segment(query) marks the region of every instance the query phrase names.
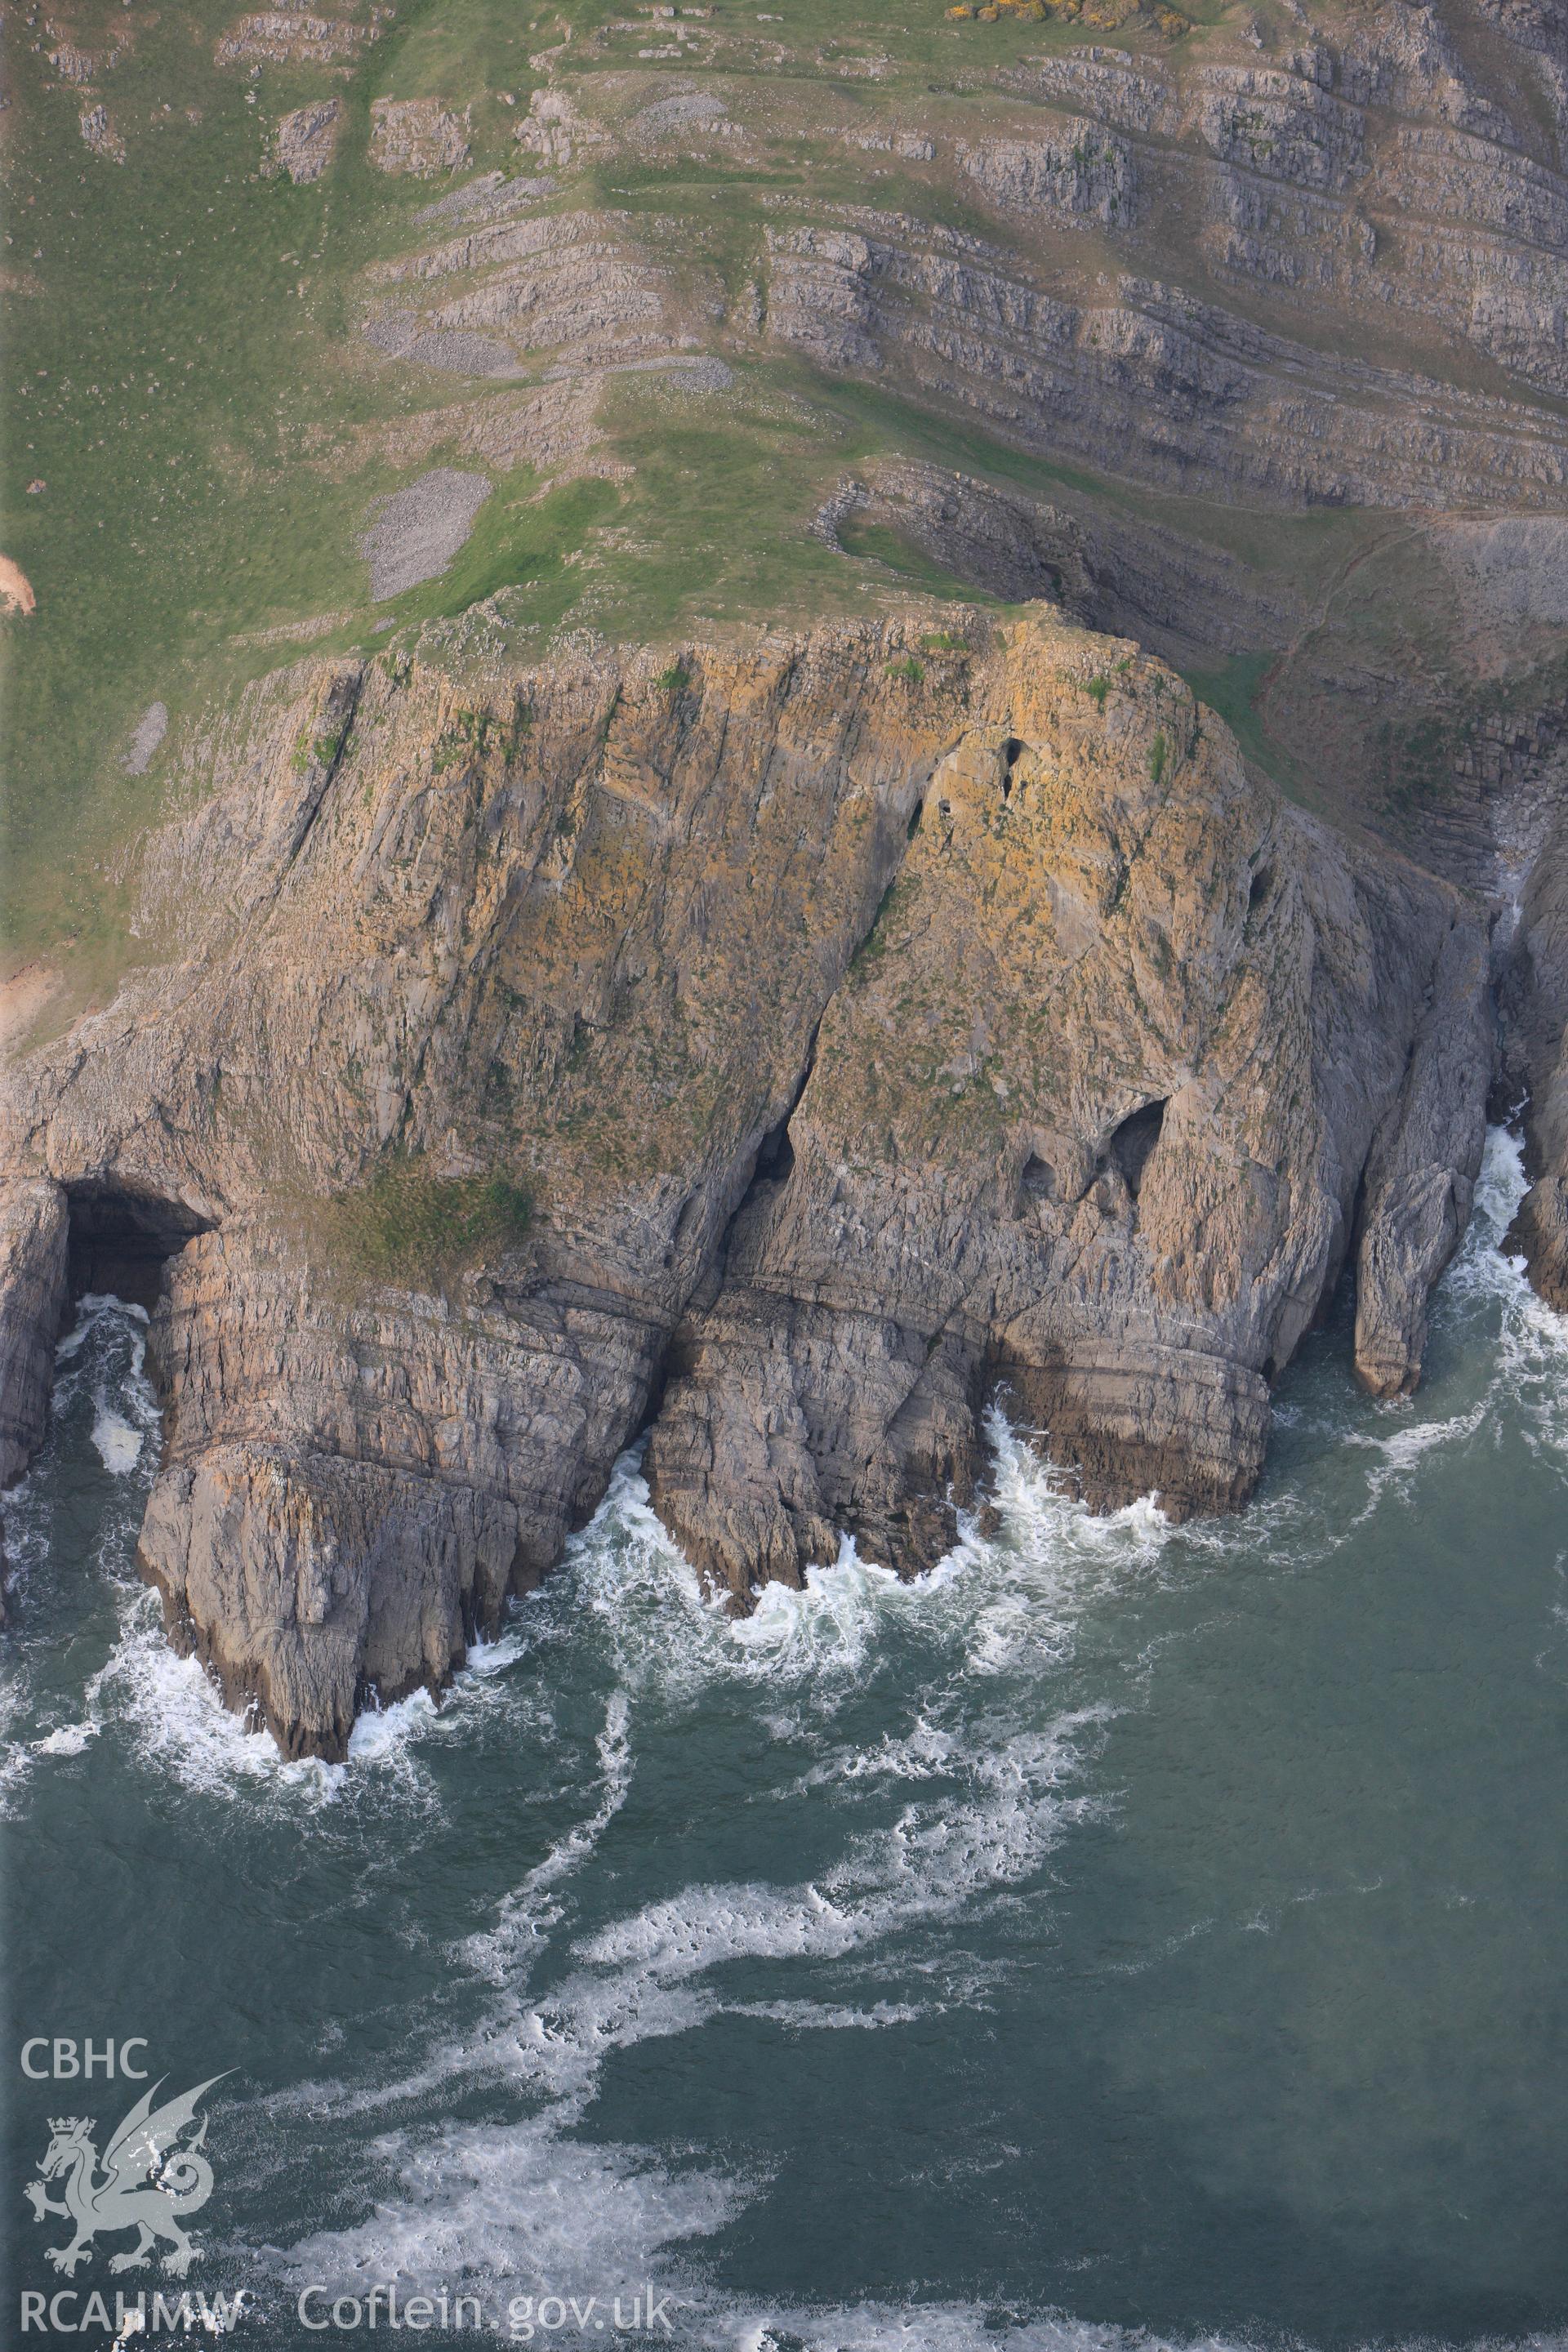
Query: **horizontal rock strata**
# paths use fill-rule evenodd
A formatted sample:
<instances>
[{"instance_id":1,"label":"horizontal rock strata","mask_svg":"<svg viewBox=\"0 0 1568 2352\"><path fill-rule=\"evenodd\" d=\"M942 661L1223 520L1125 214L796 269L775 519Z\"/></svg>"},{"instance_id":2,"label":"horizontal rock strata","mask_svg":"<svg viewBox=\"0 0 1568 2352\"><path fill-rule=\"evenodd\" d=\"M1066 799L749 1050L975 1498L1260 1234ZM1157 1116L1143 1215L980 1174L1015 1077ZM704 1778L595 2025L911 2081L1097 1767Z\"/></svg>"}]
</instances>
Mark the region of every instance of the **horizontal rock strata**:
<instances>
[{"instance_id":1,"label":"horizontal rock strata","mask_svg":"<svg viewBox=\"0 0 1568 2352\"><path fill-rule=\"evenodd\" d=\"M1033 447L1076 454L1164 486L1198 493L1223 484L1278 501L1444 507L1461 483L1488 504L1558 505L1568 484L1568 444L1554 422L1522 406L1348 360L1338 362L1170 284L1128 275L1089 296L1066 296L1041 284L1002 252L954 232L894 215L870 228L804 226L770 232L768 334L833 371L898 373L936 405L963 408Z\"/></svg>"},{"instance_id":2,"label":"horizontal rock strata","mask_svg":"<svg viewBox=\"0 0 1568 2352\"><path fill-rule=\"evenodd\" d=\"M480 376L674 351L801 352L835 373L865 373L937 408L968 414L1011 440L1168 489L1274 502L1553 510L1568 483L1568 442L1559 408L1568 386L1568 73L1555 32L1514 5L1458 25L1453 8L1390 4L1347 24L1216 27L1169 52L1110 52L1090 42L1009 64L967 33L956 87L906 91L873 122L819 79L716 71L668 96L664 73L579 72L566 88L536 88L516 135L540 164L574 183L574 201L523 218L531 179L498 192L472 232L371 266L366 330L380 349L434 369ZM741 273L729 271L702 217L604 206L603 172L613 153L667 153L677 138L686 152L753 177L765 212ZM898 162L898 210L838 201L801 179L799 140L824 136Z\"/></svg>"}]
</instances>

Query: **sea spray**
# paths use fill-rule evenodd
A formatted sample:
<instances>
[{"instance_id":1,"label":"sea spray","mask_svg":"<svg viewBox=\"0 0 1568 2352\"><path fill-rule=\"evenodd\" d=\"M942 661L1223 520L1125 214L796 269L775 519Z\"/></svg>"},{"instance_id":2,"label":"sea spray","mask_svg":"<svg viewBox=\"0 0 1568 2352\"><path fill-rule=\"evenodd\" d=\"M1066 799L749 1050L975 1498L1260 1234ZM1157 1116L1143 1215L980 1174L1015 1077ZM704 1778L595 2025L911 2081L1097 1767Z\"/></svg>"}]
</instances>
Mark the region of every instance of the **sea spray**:
<instances>
[{"instance_id":1,"label":"sea spray","mask_svg":"<svg viewBox=\"0 0 1568 2352\"><path fill-rule=\"evenodd\" d=\"M931 1575L901 1585L848 1547L741 1622L710 1599L658 1526L632 1454L562 1567L447 1693L363 1717L344 1767L285 1767L168 1647L131 1554L155 1447L111 1475L91 1437L100 1403L142 1428L127 1393L137 1318L109 1309L61 1355L56 1441L19 1496L23 1633L9 1667L12 1797L34 1907L22 1998L89 2006L104 1914L113 1921L116 1999L179 2042L167 2063L242 2069L215 2125L214 2248L260 2293L255 2340L298 2352L292 2298L306 2278L479 2287L496 2299L668 2286L689 2346L1104 2352L1258 2341L1440 2340L1447 2312L1550 2309L1560 2235L1542 2203L1559 2172L1556 1947L1568 1927L1551 1858L1567 1830L1550 1763L1561 1703L1562 1326L1507 1259L1511 1148L1493 1138L1472 1230L1435 1301L1432 1384L1405 1405L1374 1407L1353 1389L1340 1331L1315 1334L1284 1380L1275 1451L1258 1506L1232 1520L1172 1528L1149 1502L1103 1519L1082 1511L1020 1433L991 1421L996 1533L971 1529ZM1493 1481L1520 1535L1507 1559L1467 1552L1464 1498ZM204 1869L201 1966L159 1923L195 1855ZM42 1864L61 1851L89 1857L80 1887Z\"/></svg>"}]
</instances>

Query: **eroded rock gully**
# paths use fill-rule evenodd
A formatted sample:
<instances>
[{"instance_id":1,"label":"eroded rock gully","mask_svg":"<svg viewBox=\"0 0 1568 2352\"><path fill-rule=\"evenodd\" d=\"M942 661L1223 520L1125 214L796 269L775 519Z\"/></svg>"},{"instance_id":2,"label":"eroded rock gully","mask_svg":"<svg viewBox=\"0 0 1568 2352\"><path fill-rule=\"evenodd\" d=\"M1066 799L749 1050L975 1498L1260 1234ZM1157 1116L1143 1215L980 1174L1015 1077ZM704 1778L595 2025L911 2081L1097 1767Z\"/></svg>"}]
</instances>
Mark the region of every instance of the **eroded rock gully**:
<instances>
[{"instance_id":1,"label":"eroded rock gully","mask_svg":"<svg viewBox=\"0 0 1568 2352\"><path fill-rule=\"evenodd\" d=\"M11 1476L39 1442L54 1340L77 1266L133 1260L153 1285L153 1347L167 1395L165 1449L141 1540L171 1627L292 1752L341 1756L357 1707L447 1676L474 1633L549 1570L641 1428L656 1505L690 1556L738 1593L834 1554L841 1529L902 1570L932 1560L984 1482L978 1416L996 1386L1097 1505L1154 1488L1175 1513L1241 1504L1262 1465L1269 1385L1353 1258L1361 1372L1384 1396L1418 1378L1427 1295L1468 1214L1493 1060L1485 917L1457 890L1390 856L1351 848L1249 776L1226 730L1156 658L1038 608L1006 627L947 606L929 623L838 625L667 656L573 652L466 702L446 675L401 661L301 667L253 688L209 741L198 803L146 845L138 933L163 944L110 1003L10 1067L0 1130L0 1432ZM532 1215L437 1271L376 1262L363 1245L385 1183L426 1213L489 1171L529 1193Z\"/></svg>"}]
</instances>

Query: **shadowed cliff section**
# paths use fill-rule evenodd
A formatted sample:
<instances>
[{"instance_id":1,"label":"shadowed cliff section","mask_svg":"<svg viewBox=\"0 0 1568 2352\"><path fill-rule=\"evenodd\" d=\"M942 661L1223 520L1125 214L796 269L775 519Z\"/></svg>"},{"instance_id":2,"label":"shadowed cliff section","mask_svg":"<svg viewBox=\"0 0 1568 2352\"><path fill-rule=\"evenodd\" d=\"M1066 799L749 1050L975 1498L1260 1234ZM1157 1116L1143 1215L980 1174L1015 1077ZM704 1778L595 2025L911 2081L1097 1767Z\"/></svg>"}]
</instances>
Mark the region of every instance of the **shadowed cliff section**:
<instances>
[{"instance_id":1,"label":"shadowed cliff section","mask_svg":"<svg viewBox=\"0 0 1568 2352\"><path fill-rule=\"evenodd\" d=\"M1248 775L1227 732L1159 661L1037 609L1006 626L950 606L928 614L632 656L587 648L465 691L407 659L304 667L257 687L207 741L205 798L146 845L138 927L158 953L108 1007L14 1068L4 1110L0 1349L11 1473L37 1442L71 1245L163 1244L152 1341L167 1399L165 1456L141 1539L171 1628L292 1753L342 1754L357 1708L448 1676L469 1639L551 1568L657 1402L648 1463L658 1507L698 1560L738 1593L834 1553L842 1528L902 1571L937 1557L980 1475L974 1414L996 1382L1098 1502L1157 1487L1182 1512L1240 1503L1261 1465L1268 1388L1354 1248L1359 1265L1358 1360L1381 1394L1417 1378L1426 1297L1468 1212L1491 1058L1481 927L1453 890L1388 857L1348 850ZM457 1229L453 1200L505 1206Z\"/></svg>"}]
</instances>

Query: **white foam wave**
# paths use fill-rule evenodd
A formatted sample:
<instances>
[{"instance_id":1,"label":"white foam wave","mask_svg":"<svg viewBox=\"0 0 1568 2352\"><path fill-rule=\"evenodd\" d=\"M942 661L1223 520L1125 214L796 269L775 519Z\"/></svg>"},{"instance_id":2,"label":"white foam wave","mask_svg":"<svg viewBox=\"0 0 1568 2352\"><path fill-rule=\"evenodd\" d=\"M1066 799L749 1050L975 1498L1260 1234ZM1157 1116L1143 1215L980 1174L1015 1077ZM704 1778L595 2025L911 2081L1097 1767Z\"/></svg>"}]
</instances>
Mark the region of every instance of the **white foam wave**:
<instances>
[{"instance_id":1,"label":"white foam wave","mask_svg":"<svg viewBox=\"0 0 1568 2352\"><path fill-rule=\"evenodd\" d=\"M361 1715L351 1735L348 1763L283 1758L268 1731L227 1707L216 1683L196 1659L177 1655L166 1640L155 1595L140 1587L123 1596L118 1642L85 1693L95 1729L114 1722L132 1735L139 1754L190 1791L230 1802L251 1801L265 1792L319 1807L369 1792L427 1812L437 1810L437 1793L423 1766L422 1751L433 1744L472 1738L476 1718L504 1698L504 1670L523 1653L522 1636L509 1632L491 1643L478 1643L439 1701L423 1688L394 1705Z\"/></svg>"},{"instance_id":2,"label":"white foam wave","mask_svg":"<svg viewBox=\"0 0 1568 2352\"><path fill-rule=\"evenodd\" d=\"M466 1941L459 1950L473 1968L494 1982L507 1981L527 1959L527 1947L540 1943L563 1916L563 1885L594 1853L605 1829L623 1805L630 1784L629 1705L626 1692L616 1690L607 1704L605 1722L596 1742L600 1769L600 1800L594 1811L560 1839L504 1901L497 1927Z\"/></svg>"},{"instance_id":3,"label":"white foam wave","mask_svg":"<svg viewBox=\"0 0 1568 2352\"><path fill-rule=\"evenodd\" d=\"M125 1475L136 1467L142 1449L143 1433L106 1404L98 1411L91 1433L91 1441L106 1469L114 1475Z\"/></svg>"},{"instance_id":4,"label":"white foam wave","mask_svg":"<svg viewBox=\"0 0 1568 2352\"><path fill-rule=\"evenodd\" d=\"M817 1879L782 1887L755 1883L695 1884L609 1924L573 1947L579 1967L523 2018L520 2070L555 2101L576 2108L590 2093L605 2053L682 2031L727 2005L710 1979L734 1961L836 1962L918 1930L929 1955L935 1931L992 1892L1019 1886L1037 1872L1069 1822L1089 1810L1094 1801L1070 1788L1102 1733L1105 1712L1087 1709L1062 1717L1042 1731L1019 1730L970 1747L954 1786L947 1760L934 1766L927 1793L904 1803L891 1824L850 1837L840 1860Z\"/></svg>"},{"instance_id":5,"label":"white foam wave","mask_svg":"<svg viewBox=\"0 0 1568 2352\"><path fill-rule=\"evenodd\" d=\"M870 1746L852 1745L841 1748L776 1792L779 1797L790 1801L811 1790L837 1783L922 1780L952 1768L957 1760L957 1741L954 1732L940 1725L922 1711L916 1717L912 1728L902 1737L885 1732Z\"/></svg>"},{"instance_id":6,"label":"white foam wave","mask_svg":"<svg viewBox=\"0 0 1568 2352\"><path fill-rule=\"evenodd\" d=\"M928 2016L943 2004L878 2001L861 2007L804 2000L783 2000L726 2003L725 2014L777 2022L795 2030L874 2030L916 2021Z\"/></svg>"},{"instance_id":7,"label":"white foam wave","mask_svg":"<svg viewBox=\"0 0 1568 2352\"><path fill-rule=\"evenodd\" d=\"M77 1357L88 1343L100 1335L105 1325L139 1325L143 1335L150 1322L147 1310L137 1303L125 1301L111 1294L84 1293L77 1304L77 1321L57 1344L56 1362L66 1365ZM133 1372L141 1374L144 1359L144 1339L139 1339L132 1360Z\"/></svg>"},{"instance_id":8,"label":"white foam wave","mask_svg":"<svg viewBox=\"0 0 1568 2352\"><path fill-rule=\"evenodd\" d=\"M76 1323L56 1348L57 1363L68 1371L91 1342L96 1368L92 1381L93 1422L89 1438L106 1470L120 1477L135 1470L141 1459L146 1437L157 1425L160 1409L145 1370L146 1336L149 1319L146 1309L109 1294L88 1293L79 1300ZM127 1337L130 1342L127 1362L115 1361Z\"/></svg>"},{"instance_id":9,"label":"white foam wave","mask_svg":"<svg viewBox=\"0 0 1568 2352\"><path fill-rule=\"evenodd\" d=\"M633 2293L663 2271L668 2248L713 2234L731 2220L762 2182L731 2178L701 2165L676 2170L637 2146L589 2144L562 2137L551 2121L531 2120L509 2126L449 2126L417 2144L398 2134L377 2144L394 2190L358 2228L317 2232L284 2252L278 2265L291 2284L320 2284L331 2293L363 2293L368 2284L395 2281L407 2286L484 2282L487 2301L500 2316L516 2294L583 2294L585 2280L607 2299L621 2292L628 2307Z\"/></svg>"},{"instance_id":10,"label":"white foam wave","mask_svg":"<svg viewBox=\"0 0 1568 2352\"><path fill-rule=\"evenodd\" d=\"M1020 1888L1038 1871L1068 1823L1093 1804L1076 1786L1110 1711L1079 1709L1037 1730L968 1720L961 1678L940 1721L936 1702L858 1773L847 1750L821 1776L879 1801L904 1793L892 1820L847 1838L840 1858L819 1878L793 1885L695 1884L577 1938L564 1977L538 1997L529 1981L567 1914L568 1890L624 1802L632 1773L632 1698L614 1693L596 1741L599 1769L594 1804L509 1896L496 1927L458 1949L497 1992L489 2014L392 2083L301 2088L313 2114L341 2122L373 2111L452 2098L461 2084L508 2084L537 2111L509 2127L444 2126L433 2138L395 2134L374 2144L377 2170L390 2165L396 2185L363 2221L315 2234L279 2258L289 2278L448 2280L549 2291L640 2269L657 2278L668 2246L720 2229L761 2186L706 2170L669 2173L639 2150L586 2147L574 2137L613 2053L685 2033L724 2013L768 2020L792 2031L888 2031L973 1993L971 1958L955 1949L953 1983L944 1986L934 1940L942 1922L969 1917L985 1899ZM877 1952L879 1971L912 1936L933 1995L926 2000L820 1999L820 1970ZM756 2001L729 1979L744 1962L805 1969L809 1990ZM729 1625L688 1591L679 1604L708 1643L716 1677L737 1671ZM754 1674L758 1653L741 1650L740 1673ZM786 1644L783 1672L793 1675L799 1660Z\"/></svg>"},{"instance_id":11,"label":"white foam wave","mask_svg":"<svg viewBox=\"0 0 1568 2352\"><path fill-rule=\"evenodd\" d=\"M751 1615L736 1618L724 1600L707 1591L651 1508L636 1451L620 1458L595 1521L568 1549L567 1569L574 1594L605 1628L621 1681L630 1689L655 1687L665 1703L700 1703L716 1678L764 1686L775 1704L805 1695L817 1720L859 1693L900 1626L945 1641L960 1639L966 1669L980 1675L1059 1664L1072 1653L1076 1626L1092 1598L1118 1591L1131 1575L1152 1573L1175 1532L1152 1496L1099 1517L1065 1490L1060 1476L996 1409L985 1420L1000 1533L984 1537L967 1520L952 1550L929 1572L907 1580L860 1557L853 1538L845 1537L835 1563L807 1569L802 1589L772 1582L762 1588Z\"/></svg>"},{"instance_id":12,"label":"white foam wave","mask_svg":"<svg viewBox=\"0 0 1568 2352\"><path fill-rule=\"evenodd\" d=\"M1439 1420L1412 1421L1384 1435L1373 1430L1349 1429L1342 1433L1342 1444L1377 1457L1368 1471L1365 1503L1347 1522L1341 1540L1347 1539L1377 1511L1390 1489L1401 1496L1408 1495L1412 1475L1418 1470L1426 1455L1435 1450L1454 1446L1474 1436L1490 1419L1493 1401L1489 1391L1470 1411ZM1390 1416L1413 1410L1407 1402L1380 1408Z\"/></svg>"},{"instance_id":13,"label":"white foam wave","mask_svg":"<svg viewBox=\"0 0 1568 2352\"><path fill-rule=\"evenodd\" d=\"M1500 1248L1530 1187L1524 1170L1522 1137L1499 1124L1488 1129L1474 1196L1475 1223L1472 1237L1481 1250Z\"/></svg>"},{"instance_id":14,"label":"white foam wave","mask_svg":"<svg viewBox=\"0 0 1568 2352\"><path fill-rule=\"evenodd\" d=\"M37 1752L43 1755L73 1756L83 1752L96 1735L99 1726L89 1722L60 1727L36 1742Z\"/></svg>"},{"instance_id":15,"label":"white foam wave","mask_svg":"<svg viewBox=\"0 0 1568 2352\"><path fill-rule=\"evenodd\" d=\"M1568 1318L1542 1300L1530 1286L1524 1258L1505 1250L1506 1237L1528 1188L1520 1138L1500 1128L1489 1131L1471 1227L1440 1291L1460 1309L1487 1307L1497 1316L1497 1336L1491 1349L1491 1370L1482 1407L1482 1418L1495 1426L1503 1408L1517 1415L1524 1439L1534 1452L1568 1458L1568 1411L1564 1411L1564 1376L1568 1374Z\"/></svg>"},{"instance_id":16,"label":"white foam wave","mask_svg":"<svg viewBox=\"0 0 1568 2352\"><path fill-rule=\"evenodd\" d=\"M178 1655L166 1641L157 1598L149 1589L128 1592L122 1604L119 1639L106 1662L86 1686L89 1718L99 1728L113 1722L132 1731L142 1759L154 1763L188 1789L233 1799L242 1788L273 1781L328 1797L341 1782L343 1770L311 1759L284 1761L269 1736L227 1707L211 1677L196 1659Z\"/></svg>"},{"instance_id":17,"label":"white foam wave","mask_svg":"<svg viewBox=\"0 0 1568 2352\"><path fill-rule=\"evenodd\" d=\"M32 1777L35 1753L25 1744L7 1746L0 1758L0 1819L13 1819Z\"/></svg>"},{"instance_id":18,"label":"white foam wave","mask_svg":"<svg viewBox=\"0 0 1568 2352\"><path fill-rule=\"evenodd\" d=\"M423 1685L399 1701L366 1711L356 1718L350 1735L348 1752L349 1761L367 1767L374 1765L397 1765L405 1760L409 1746L433 1727L438 1712L435 1696Z\"/></svg>"},{"instance_id":19,"label":"white foam wave","mask_svg":"<svg viewBox=\"0 0 1568 2352\"><path fill-rule=\"evenodd\" d=\"M380 2095L382 2103L428 2096L464 2079L504 2080L542 2106L528 2122L501 2130L447 2127L432 2141L378 2141L377 2158L395 2162L403 2200L343 2230L317 2233L286 2258L289 2276L542 2279L535 2216L516 2183L532 2169L557 2186L592 2156L620 2190L626 2150L587 2151L563 2137L582 2120L610 2054L688 2032L719 2014L769 2015L795 2027L881 2030L923 2012L916 2004L821 2002L810 1998L760 2005L729 1994L721 1979L741 1960L816 1964L838 1962L918 1932L923 1969L933 1972L932 1932L990 1895L1020 1886L1037 1870L1070 1820L1091 1801L1068 1789L1103 1720L1091 1710L974 1748L962 1759L956 1788L947 1751L933 1765L932 1786L882 1829L851 1840L841 1860L819 1880L779 1887L761 1884L691 1885L577 1939L569 1973L541 2000L510 1990L481 2031L464 2036ZM519 1891L514 1915L478 1951L491 1971L529 1959L522 1942L553 1905L553 1889L588 1850L621 1800L623 1725L611 1714L602 1736L603 1783L596 1809ZM684 2174L673 2182L649 2169L638 2174L642 2192L659 2180L658 2213L675 2192L683 2233L720 2225L750 2192L709 2172L694 2215ZM340 2097L314 2085L311 2109L338 2117L366 2110L365 2092L353 2086ZM593 2273L593 2217L563 2242L578 2282ZM641 2240L638 2258L651 2264L658 2244ZM626 2265L626 2237L614 2241Z\"/></svg>"},{"instance_id":20,"label":"white foam wave","mask_svg":"<svg viewBox=\"0 0 1568 2352\"><path fill-rule=\"evenodd\" d=\"M1022 1669L1033 1674L1065 1664L1074 1652L1084 1611L1095 1599L1122 1590L1130 1578L1155 1575L1176 1530L1150 1496L1110 1514L1096 1515L1065 1489L1061 1476L994 1407L986 1418L986 1433L994 1462L993 1497L1002 1523L997 1538L984 1538L967 1528L950 1563L954 1570L979 1570L982 1596L966 1635L965 1661L969 1673L993 1677Z\"/></svg>"},{"instance_id":21,"label":"white foam wave","mask_svg":"<svg viewBox=\"0 0 1568 2352\"><path fill-rule=\"evenodd\" d=\"M526 1654L529 1646L526 1626L514 1622L492 1640L478 1638L468 1646L463 1664L438 1697L424 1687L388 1706L368 1709L356 1719L349 1741L349 1767L384 1767L406 1774L416 1763L417 1748L465 1740L494 1708L508 1705L507 1671Z\"/></svg>"},{"instance_id":22,"label":"white foam wave","mask_svg":"<svg viewBox=\"0 0 1568 2352\"><path fill-rule=\"evenodd\" d=\"M725 1621L727 1638L749 1666L770 1675L847 1675L859 1672L877 1636L879 1619L910 1590L910 1585L884 1568L860 1559L854 1538L845 1536L837 1560L829 1567L807 1567L802 1590L773 1581L763 1586L750 1616ZM945 1564L921 1581L927 1588L945 1571Z\"/></svg>"}]
</instances>

